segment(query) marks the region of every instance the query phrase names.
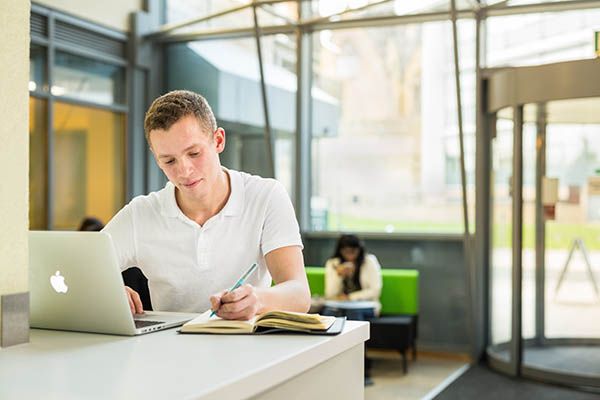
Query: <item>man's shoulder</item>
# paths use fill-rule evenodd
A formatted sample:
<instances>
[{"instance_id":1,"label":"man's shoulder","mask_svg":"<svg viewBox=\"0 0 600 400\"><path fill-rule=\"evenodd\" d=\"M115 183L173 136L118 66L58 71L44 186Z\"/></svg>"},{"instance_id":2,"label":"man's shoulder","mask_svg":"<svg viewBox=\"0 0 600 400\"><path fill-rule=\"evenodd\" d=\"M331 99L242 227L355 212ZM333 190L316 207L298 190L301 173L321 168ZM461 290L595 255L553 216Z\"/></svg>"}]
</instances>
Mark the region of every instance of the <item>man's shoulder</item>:
<instances>
[{"instance_id":1,"label":"man's shoulder","mask_svg":"<svg viewBox=\"0 0 600 400\"><path fill-rule=\"evenodd\" d=\"M160 212L162 203L164 202L164 198L167 194L168 189L166 186L165 188L155 191L149 193L144 195L139 195L135 197L129 202L128 207L138 212L147 212L156 211Z\"/></svg>"},{"instance_id":2,"label":"man's shoulder","mask_svg":"<svg viewBox=\"0 0 600 400\"><path fill-rule=\"evenodd\" d=\"M270 178L266 178L240 171L233 171L235 181L234 186L242 193L241 197L245 210L253 210L252 213L256 213L265 208L280 207L285 203L282 199L289 196L283 184L275 179Z\"/></svg>"},{"instance_id":3,"label":"man's shoulder","mask_svg":"<svg viewBox=\"0 0 600 400\"><path fill-rule=\"evenodd\" d=\"M258 175L254 175L246 172L240 171L235 171L233 172L238 173L246 196L255 197L260 197L267 196L278 186L282 184L275 179L271 178L265 178Z\"/></svg>"},{"instance_id":4,"label":"man's shoulder","mask_svg":"<svg viewBox=\"0 0 600 400\"><path fill-rule=\"evenodd\" d=\"M275 185L279 183L276 179L271 178L267 178L257 175L252 174L242 171L233 171L238 173L241 178L245 188L255 188L253 187L262 188L271 188Z\"/></svg>"}]
</instances>

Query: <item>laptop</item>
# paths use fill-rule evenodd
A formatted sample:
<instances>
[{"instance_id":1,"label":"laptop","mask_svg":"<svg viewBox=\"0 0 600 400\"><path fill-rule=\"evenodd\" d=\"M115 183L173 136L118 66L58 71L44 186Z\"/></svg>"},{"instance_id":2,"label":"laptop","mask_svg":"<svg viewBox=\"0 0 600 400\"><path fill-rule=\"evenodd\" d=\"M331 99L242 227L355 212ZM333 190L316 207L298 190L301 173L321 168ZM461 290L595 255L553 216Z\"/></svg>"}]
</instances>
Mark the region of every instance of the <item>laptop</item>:
<instances>
[{"instance_id":1,"label":"laptop","mask_svg":"<svg viewBox=\"0 0 600 400\"><path fill-rule=\"evenodd\" d=\"M199 314L149 311L133 316L131 312L111 238L106 232L79 232L29 231L30 327L38 328L77 331L121 335L138 335L179 326L197 316Z\"/></svg>"}]
</instances>

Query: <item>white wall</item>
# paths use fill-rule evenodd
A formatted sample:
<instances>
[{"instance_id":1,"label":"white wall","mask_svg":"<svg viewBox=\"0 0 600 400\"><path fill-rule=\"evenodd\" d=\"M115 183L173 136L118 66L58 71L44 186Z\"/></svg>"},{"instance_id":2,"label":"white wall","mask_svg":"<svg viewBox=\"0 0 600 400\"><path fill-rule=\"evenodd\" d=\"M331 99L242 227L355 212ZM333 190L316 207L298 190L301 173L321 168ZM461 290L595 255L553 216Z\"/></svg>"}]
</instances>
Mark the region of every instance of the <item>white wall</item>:
<instances>
[{"instance_id":1,"label":"white wall","mask_svg":"<svg viewBox=\"0 0 600 400\"><path fill-rule=\"evenodd\" d=\"M0 1L0 76L0 222L0 295L24 292L28 291L28 175L29 171L28 126L28 82L29 60L29 20L30 6L28 1Z\"/></svg>"},{"instance_id":2,"label":"white wall","mask_svg":"<svg viewBox=\"0 0 600 400\"><path fill-rule=\"evenodd\" d=\"M44 6L92 21L122 31L129 31L129 13L137 11L142 9L143 0L41 0L35 0L34 3Z\"/></svg>"}]
</instances>

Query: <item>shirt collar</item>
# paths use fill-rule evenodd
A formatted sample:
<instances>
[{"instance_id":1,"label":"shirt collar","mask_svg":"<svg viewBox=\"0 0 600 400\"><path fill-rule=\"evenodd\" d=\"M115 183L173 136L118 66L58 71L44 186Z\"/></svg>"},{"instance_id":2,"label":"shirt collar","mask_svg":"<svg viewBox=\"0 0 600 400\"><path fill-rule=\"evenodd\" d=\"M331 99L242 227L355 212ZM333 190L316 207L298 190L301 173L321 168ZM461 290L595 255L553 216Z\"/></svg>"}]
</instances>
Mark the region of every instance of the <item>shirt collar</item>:
<instances>
[{"instance_id":1,"label":"shirt collar","mask_svg":"<svg viewBox=\"0 0 600 400\"><path fill-rule=\"evenodd\" d=\"M176 218L181 212L176 202L175 193L175 187L169 180L162 191L161 196L161 213L163 216Z\"/></svg>"},{"instance_id":2,"label":"shirt collar","mask_svg":"<svg viewBox=\"0 0 600 400\"><path fill-rule=\"evenodd\" d=\"M229 177L231 191L228 199L220 214L227 216L234 216L238 215L242 212L244 201L244 194L243 179L239 171L232 170L222 167ZM176 218L176 217L185 216L177 204L175 194L175 186L168 180L161 194L161 213L163 216Z\"/></svg>"}]
</instances>

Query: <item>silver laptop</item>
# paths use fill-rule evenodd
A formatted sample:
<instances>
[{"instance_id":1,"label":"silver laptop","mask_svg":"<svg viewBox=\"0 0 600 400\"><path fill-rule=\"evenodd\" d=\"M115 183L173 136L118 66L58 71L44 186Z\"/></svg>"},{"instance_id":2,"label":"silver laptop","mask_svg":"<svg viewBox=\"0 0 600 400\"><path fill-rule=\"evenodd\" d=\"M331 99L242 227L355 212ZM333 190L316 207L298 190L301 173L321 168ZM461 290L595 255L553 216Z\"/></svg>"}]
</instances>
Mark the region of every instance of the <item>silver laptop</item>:
<instances>
[{"instance_id":1,"label":"silver laptop","mask_svg":"<svg viewBox=\"0 0 600 400\"><path fill-rule=\"evenodd\" d=\"M198 314L149 311L134 317L131 312L113 245L109 235L102 232L77 232L29 231L30 297L30 327L123 335L137 335L179 326L198 315Z\"/></svg>"}]
</instances>

